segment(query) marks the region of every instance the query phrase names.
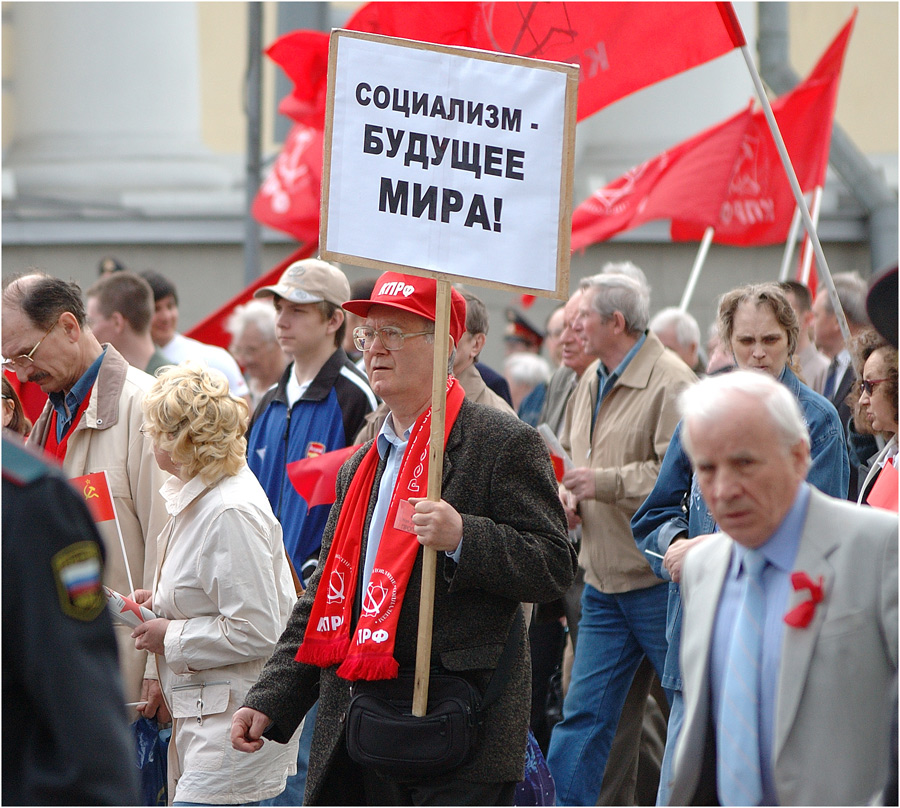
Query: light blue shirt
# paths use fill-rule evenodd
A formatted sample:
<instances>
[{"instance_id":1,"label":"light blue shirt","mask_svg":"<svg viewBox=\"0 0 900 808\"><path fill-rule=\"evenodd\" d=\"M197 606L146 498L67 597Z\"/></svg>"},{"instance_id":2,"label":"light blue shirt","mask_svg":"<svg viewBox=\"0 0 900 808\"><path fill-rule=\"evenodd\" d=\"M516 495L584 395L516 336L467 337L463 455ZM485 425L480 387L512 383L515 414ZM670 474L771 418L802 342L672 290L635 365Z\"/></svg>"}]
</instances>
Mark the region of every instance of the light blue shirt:
<instances>
[{"instance_id":1,"label":"light blue shirt","mask_svg":"<svg viewBox=\"0 0 900 808\"><path fill-rule=\"evenodd\" d=\"M377 450L382 460L387 455L387 462L379 486L377 499L368 533L366 555L363 569L362 592L365 592L372 572L391 500L408 443L412 427L406 430L401 437L397 436L393 426L392 415L387 415L376 439ZM458 563L462 546L461 542L453 553L447 552L446 555Z\"/></svg>"},{"instance_id":2,"label":"light blue shirt","mask_svg":"<svg viewBox=\"0 0 900 808\"><path fill-rule=\"evenodd\" d=\"M768 563L763 573L762 580L766 600L761 673L760 714L760 767L763 789L763 805L778 805L774 783L773 763L775 712L785 616L791 590L790 575L793 570L810 497L809 485L805 482L800 485L792 506L768 541L759 548ZM718 725L722 722L719 713L729 650L742 594L743 576L742 562L747 549L734 542L731 561L721 594L714 629L710 663L710 675L713 714Z\"/></svg>"},{"instance_id":3,"label":"light blue shirt","mask_svg":"<svg viewBox=\"0 0 900 808\"><path fill-rule=\"evenodd\" d=\"M362 587L361 591L365 592L371 575L393 493L398 477L404 454L410 437L411 427L405 431L401 437L396 435L390 413L385 419L376 439L377 450L382 460L387 456L386 466L380 481L377 499L368 534L366 554L363 570Z\"/></svg>"},{"instance_id":4,"label":"light blue shirt","mask_svg":"<svg viewBox=\"0 0 900 808\"><path fill-rule=\"evenodd\" d=\"M646 340L646 331L632 347L614 370L610 374L602 361L598 363L597 371L598 379L598 395L592 419L591 431L593 432L594 425L596 421L600 406L603 400L613 388L615 384L622 375L630 362L638 352Z\"/></svg>"},{"instance_id":5,"label":"light blue shirt","mask_svg":"<svg viewBox=\"0 0 900 808\"><path fill-rule=\"evenodd\" d=\"M57 441L61 441L68 431L84 399L90 392L97 378L101 364L106 352L105 347L100 355L76 382L67 394L57 392L48 394L50 401L57 414Z\"/></svg>"}]
</instances>

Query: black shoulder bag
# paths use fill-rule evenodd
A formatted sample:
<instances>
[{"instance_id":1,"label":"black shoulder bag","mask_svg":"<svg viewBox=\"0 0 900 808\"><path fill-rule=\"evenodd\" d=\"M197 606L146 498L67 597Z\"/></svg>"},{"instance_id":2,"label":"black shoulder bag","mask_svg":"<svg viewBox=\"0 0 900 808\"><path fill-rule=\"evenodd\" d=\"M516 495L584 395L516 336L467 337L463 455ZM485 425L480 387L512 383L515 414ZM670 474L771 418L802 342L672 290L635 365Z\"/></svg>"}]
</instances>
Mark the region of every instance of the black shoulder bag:
<instances>
[{"instance_id":1,"label":"black shoulder bag","mask_svg":"<svg viewBox=\"0 0 900 808\"><path fill-rule=\"evenodd\" d=\"M413 779L445 773L467 762L474 751L483 714L500 696L506 685L521 632L521 624L517 613L498 664L483 695L464 677L442 670L432 671L429 681L428 703L425 717L411 715L415 672L401 669L398 678L389 680L359 680L352 683L347 722L347 746L351 760L387 775Z\"/></svg>"}]
</instances>

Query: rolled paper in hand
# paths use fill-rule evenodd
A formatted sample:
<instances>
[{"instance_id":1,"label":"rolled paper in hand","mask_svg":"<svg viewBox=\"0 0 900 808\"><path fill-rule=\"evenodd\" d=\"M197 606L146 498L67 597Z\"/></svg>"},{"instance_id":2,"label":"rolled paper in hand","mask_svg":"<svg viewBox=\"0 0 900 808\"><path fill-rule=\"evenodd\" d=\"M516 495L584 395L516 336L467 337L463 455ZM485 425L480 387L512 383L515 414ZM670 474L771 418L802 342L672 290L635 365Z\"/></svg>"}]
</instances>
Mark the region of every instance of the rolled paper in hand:
<instances>
[{"instance_id":1,"label":"rolled paper in hand","mask_svg":"<svg viewBox=\"0 0 900 808\"><path fill-rule=\"evenodd\" d=\"M149 620L155 619L156 615L150 610L139 605L133 600L105 586L103 588L107 598L107 605L114 620L118 622L133 628Z\"/></svg>"}]
</instances>

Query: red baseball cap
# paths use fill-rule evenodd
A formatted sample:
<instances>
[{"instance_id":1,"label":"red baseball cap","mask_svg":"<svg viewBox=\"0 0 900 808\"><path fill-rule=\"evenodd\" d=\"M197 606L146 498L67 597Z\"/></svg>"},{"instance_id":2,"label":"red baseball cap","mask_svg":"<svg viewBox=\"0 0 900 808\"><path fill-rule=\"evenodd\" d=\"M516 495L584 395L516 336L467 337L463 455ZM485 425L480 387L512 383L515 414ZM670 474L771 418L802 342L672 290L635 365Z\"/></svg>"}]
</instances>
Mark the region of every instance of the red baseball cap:
<instances>
[{"instance_id":1,"label":"red baseball cap","mask_svg":"<svg viewBox=\"0 0 900 808\"><path fill-rule=\"evenodd\" d=\"M437 283L435 279L386 271L376 282L370 299L350 300L343 304L344 309L361 317L366 317L371 305L383 305L410 312L434 322L436 318L436 297ZM456 345L466 330L466 303L464 298L455 288L451 288L451 304L449 332Z\"/></svg>"}]
</instances>

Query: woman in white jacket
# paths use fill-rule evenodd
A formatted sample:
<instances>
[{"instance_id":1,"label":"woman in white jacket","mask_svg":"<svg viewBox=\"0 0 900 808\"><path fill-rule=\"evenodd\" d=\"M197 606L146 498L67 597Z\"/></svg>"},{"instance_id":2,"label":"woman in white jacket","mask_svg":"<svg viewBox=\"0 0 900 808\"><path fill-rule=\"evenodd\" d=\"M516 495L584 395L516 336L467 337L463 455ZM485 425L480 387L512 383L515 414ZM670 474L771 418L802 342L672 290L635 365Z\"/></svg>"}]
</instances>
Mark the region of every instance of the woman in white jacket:
<instances>
[{"instance_id":1,"label":"woman in white jacket","mask_svg":"<svg viewBox=\"0 0 900 808\"><path fill-rule=\"evenodd\" d=\"M223 374L197 365L181 365L163 372L144 399L145 431L152 440L158 465L174 476L161 488L170 518L158 539L158 559L153 591L139 590L135 598L158 615L133 631L136 648L156 653L160 684L174 723L169 752L169 792L174 804L252 804L279 794L296 767L297 739L286 745L266 744L260 755L241 755L230 744L231 718L272 652L295 601L295 591L283 547L281 530L263 490L245 463L248 411L245 402L231 396Z\"/></svg>"}]
</instances>

